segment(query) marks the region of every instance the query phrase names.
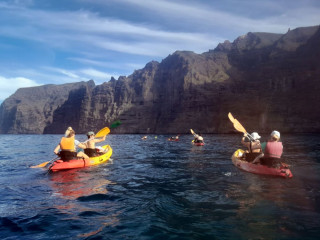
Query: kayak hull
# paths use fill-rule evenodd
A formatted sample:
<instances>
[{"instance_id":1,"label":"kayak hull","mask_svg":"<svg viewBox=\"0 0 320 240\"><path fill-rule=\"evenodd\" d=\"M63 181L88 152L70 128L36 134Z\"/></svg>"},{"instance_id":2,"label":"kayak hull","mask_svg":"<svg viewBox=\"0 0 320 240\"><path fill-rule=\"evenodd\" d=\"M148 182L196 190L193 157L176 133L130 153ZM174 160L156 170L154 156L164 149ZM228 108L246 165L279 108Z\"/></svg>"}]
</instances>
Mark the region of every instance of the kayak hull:
<instances>
[{"instance_id":1,"label":"kayak hull","mask_svg":"<svg viewBox=\"0 0 320 240\"><path fill-rule=\"evenodd\" d=\"M110 158L112 154L112 149L110 145L106 145L102 147L106 152L104 154L88 159L73 159L68 161L56 160L49 168L51 172L55 172L57 171L73 169L86 167L101 164L108 161Z\"/></svg>"},{"instance_id":2,"label":"kayak hull","mask_svg":"<svg viewBox=\"0 0 320 240\"><path fill-rule=\"evenodd\" d=\"M178 139L170 139L169 137L168 141L172 141L176 142L180 140Z\"/></svg>"},{"instance_id":3,"label":"kayak hull","mask_svg":"<svg viewBox=\"0 0 320 240\"><path fill-rule=\"evenodd\" d=\"M278 169L279 168L271 168L267 166L259 164L253 164L242 159L240 157L244 152L243 150L239 149L232 154L232 161L235 166L245 171L257 174L268 175L277 176L287 178L292 178L293 176L291 170L286 167L282 166Z\"/></svg>"},{"instance_id":4,"label":"kayak hull","mask_svg":"<svg viewBox=\"0 0 320 240\"><path fill-rule=\"evenodd\" d=\"M192 141L192 144L196 146L204 146L205 145L204 142L199 142L201 143Z\"/></svg>"}]
</instances>

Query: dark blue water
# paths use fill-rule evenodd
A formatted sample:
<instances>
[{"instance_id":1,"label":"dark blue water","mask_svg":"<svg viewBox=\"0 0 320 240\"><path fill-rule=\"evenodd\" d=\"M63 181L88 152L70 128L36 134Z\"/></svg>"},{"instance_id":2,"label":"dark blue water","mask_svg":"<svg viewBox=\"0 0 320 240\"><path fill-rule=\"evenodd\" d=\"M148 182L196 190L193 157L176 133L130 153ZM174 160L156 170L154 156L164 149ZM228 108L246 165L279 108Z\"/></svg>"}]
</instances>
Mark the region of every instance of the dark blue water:
<instances>
[{"instance_id":1,"label":"dark blue water","mask_svg":"<svg viewBox=\"0 0 320 240\"><path fill-rule=\"evenodd\" d=\"M192 135L181 136L181 142L170 142L166 140L169 136L149 136L149 141L142 141L140 135L108 135L106 142L112 146L114 152L111 162L90 168L47 174L45 169L33 169L28 167L54 158L53 150L61 135L0 135L0 239L177 239L318 239L320 232L320 135L283 136L285 149L284 158L291 167L294 177L287 179L257 175L241 171L232 165L231 155L240 145L240 135L209 135L205 136L206 145L202 147L191 146ZM84 140L86 136L80 135L78 140Z\"/></svg>"}]
</instances>

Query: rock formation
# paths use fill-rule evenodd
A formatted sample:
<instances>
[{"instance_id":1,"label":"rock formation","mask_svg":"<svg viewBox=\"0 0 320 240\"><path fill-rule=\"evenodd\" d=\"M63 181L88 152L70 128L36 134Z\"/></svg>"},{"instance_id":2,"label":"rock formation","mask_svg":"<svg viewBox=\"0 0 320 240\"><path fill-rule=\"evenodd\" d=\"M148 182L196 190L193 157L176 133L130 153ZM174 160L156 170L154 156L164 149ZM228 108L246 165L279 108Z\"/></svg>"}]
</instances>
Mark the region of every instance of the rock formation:
<instances>
[{"instance_id":1,"label":"rock formation","mask_svg":"<svg viewBox=\"0 0 320 240\"><path fill-rule=\"evenodd\" d=\"M284 34L260 33L248 33L238 38L233 42L226 41L218 45L215 49L201 54L185 51L178 51L170 55L161 62L150 62L142 69L127 77L122 76L117 80L113 78L108 82L95 86L93 81L61 85L48 85L21 89L3 102L0 108L0 133L62 133L70 125L79 133L108 126L115 120L119 120L123 123L112 132L119 133L186 133L191 128L202 133L226 133L234 131L227 116L230 111L250 131L268 132L274 129L284 132L320 132L319 90L320 86L320 33L319 26L294 29Z\"/></svg>"}]
</instances>

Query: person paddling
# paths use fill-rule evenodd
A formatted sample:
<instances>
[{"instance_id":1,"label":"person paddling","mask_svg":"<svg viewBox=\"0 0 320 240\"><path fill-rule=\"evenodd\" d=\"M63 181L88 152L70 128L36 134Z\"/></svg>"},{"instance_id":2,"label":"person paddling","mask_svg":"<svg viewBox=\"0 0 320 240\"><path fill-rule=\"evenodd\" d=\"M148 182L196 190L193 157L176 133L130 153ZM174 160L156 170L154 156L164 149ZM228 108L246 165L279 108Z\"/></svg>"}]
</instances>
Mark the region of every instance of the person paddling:
<instances>
[{"instance_id":1,"label":"person paddling","mask_svg":"<svg viewBox=\"0 0 320 240\"><path fill-rule=\"evenodd\" d=\"M194 137L194 143L204 143L204 140L200 133L198 134L196 134L191 128L190 130Z\"/></svg>"},{"instance_id":2,"label":"person paddling","mask_svg":"<svg viewBox=\"0 0 320 240\"><path fill-rule=\"evenodd\" d=\"M89 157L93 157L98 155L97 152L96 148L95 143L99 143L100 142L105 141L106 137L106 135L101 138L95 138L95 136L94 132L90 131L87 134L88 140L85 142L84 143L86 147L84 150L85 154L89 156Z\"/></svg>"},{"instance_id":3,"label":"person paddling","mask_svg":"<svg viewBox=\"0 0 320 240\"><path fill-rule=\"evenodd\" d=\"M266 142L264 142L261 144L263 152L264 152L264 156L261 160L261 164L266 165L270 167L274 167L278 168L282 165L281 160L280 160L283 153L283 145L281 141L280 140L280 132L279 132L275 130L270 135L270 139Z\"/></svg>"},{"instance_id":4,"label":"person paddling","mask_svg":"<svg viewBox=\"0 0 320 240\"><path fill-rule=\"evenodd\" d=\"M245 154L245 157L246 161L254 163L259 163L259 159L264 155L262 151L262 148L259 140L261 137L257 132L253 132L251 135L252 139L248 138L248 134L246 133L244 133L244 135L241 141L242 144L248 148L248 149ZM246 139L249 139L249 141L246 141Z\"/></svg>"},{"instance_id":5,"label":"person paddling","mask_svg":"<svg viewBox=\"0 0 320 240\"><path fill-rule=\"evenodd\" d=\"M54 152L55 154L60 156L61 160L66 161L68 161L76 158L77 157L87 159L89 158L85 153L81 151L77 153L76 151L76 147L84 148L85 150L86 146L75 139L75 131L70 127L65 131L65 136L61 138L60 143L55 147Z\"/></svg>"}]
</instances>

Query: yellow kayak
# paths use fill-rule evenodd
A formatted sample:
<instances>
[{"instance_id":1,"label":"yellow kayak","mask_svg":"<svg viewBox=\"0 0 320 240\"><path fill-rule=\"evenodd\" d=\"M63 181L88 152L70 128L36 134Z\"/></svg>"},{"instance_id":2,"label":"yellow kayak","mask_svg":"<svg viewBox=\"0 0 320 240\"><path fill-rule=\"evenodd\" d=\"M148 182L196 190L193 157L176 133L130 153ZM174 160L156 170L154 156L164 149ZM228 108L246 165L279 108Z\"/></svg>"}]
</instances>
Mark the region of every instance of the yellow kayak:
<instances>
[{"instance_id":1,"label":"yellow kayak","mask_svg":"<svg viewBox=\"0 0 320 240\"><path fill-rule=\"evenodd\" d=\"M79 168L81 168L101 164L108 161L110 158L112 154L112 149L110 145L106 145L100 148L97 148L97 151L102 153L101 155L87 159L74 159L67 161L57 160L50 166L49 170L53 172L64 170Z\"/></svg>"}]
</instances>

